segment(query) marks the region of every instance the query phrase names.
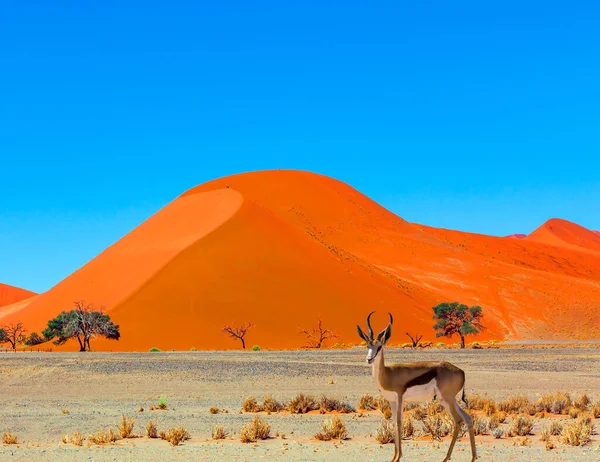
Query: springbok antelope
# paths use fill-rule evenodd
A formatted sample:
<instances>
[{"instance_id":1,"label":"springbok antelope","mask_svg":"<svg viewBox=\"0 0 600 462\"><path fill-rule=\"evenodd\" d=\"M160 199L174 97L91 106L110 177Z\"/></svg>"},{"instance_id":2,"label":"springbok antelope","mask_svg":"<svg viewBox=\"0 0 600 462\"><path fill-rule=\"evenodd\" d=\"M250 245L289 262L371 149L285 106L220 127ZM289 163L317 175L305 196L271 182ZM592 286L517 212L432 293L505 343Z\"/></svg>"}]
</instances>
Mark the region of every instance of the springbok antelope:
<instances>
[{"instance_id":1,"label":"springbok antelope","mask_svg":"<svg viewBox=\"0 0 600 462\"><path fill-rule=\"evenodd\" d=\"M389 401L396 426L395 433L395 451L392 462L399 462L402 455L401 442L403 405L405 401L431 400L435 395L454 420L454 428L452 440L444 461L449 461L459 432L462 420L467 425L471 442L472 462L477 458L472 418L459 405L456 399L457 394L462 390L462 400L466 403L464 390L465 376L464 371L452 364L444 361L439 362L427 361L385 366L383 348L390 338L393 321L392 315L388 312L390 319L389 325L374 338L370 322L371 312L367 318L367 327L369 335L365 334L357 324L358 335L367 343L368 350L366 359L368 363L373 365L372 374L375 382L385 398Z\"/></svg>"}]
</instances>

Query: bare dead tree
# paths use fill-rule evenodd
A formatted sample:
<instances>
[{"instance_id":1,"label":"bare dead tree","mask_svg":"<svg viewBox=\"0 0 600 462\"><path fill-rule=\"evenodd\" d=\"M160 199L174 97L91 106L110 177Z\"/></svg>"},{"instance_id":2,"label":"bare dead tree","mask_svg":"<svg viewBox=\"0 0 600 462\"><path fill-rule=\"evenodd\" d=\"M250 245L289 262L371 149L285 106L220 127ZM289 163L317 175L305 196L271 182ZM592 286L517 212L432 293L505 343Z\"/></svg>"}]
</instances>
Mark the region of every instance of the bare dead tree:
<instances>
[{"instance_id":1,"label":"bare dead tree","mask_svg":"<svg viewBox=\"0 0 600 462\"><path fill-rule=\"evenodd\" d=\"M227 325L222 328L222 331L234 339L239 339L242 344L242 348L244 349L246 348L245 343L245 337L247 333L250 328L254 327L253 323L247 322L249 323L244 324L238 328L234 326Z\"/></svg>"},{"instance_id":2,"label":"bare dead tree","mask_svg":"<svg viewBox=\"0 0 600 462\"><path fill-rule=\"evenodd\" d=\"M319 317L317 327L310 330L302 329L299 331L307 337L308 344L307 345L308 348L320 348L326 340L336 338L339 336L332 331L328 329L324 329L322 325L322 321Z\"/></svg>"},{"instance_id":3,"label":"bare dead tree","mask_svg":"<svg viewBox=\"0 0 600 462\"><path fill-rule=\"evenodd\" d=\"M4 333L0 335L2 343L6 342L10 343L12 349L16 351L17 344L24 342L26 338L25 335L27 331L21 322L16 323L18 324L11 324L3 326L0 330Z\"/></svg>"},{"instance_id":4,"label":"bare dead tree","mask_svg":"<svg viewBox=\"0 0 600 462\"><path fill-rule=\"evenodd\" d=\"M423 336L424 335L421 335L415 334L415 337L411 336L407 331L406 334L410 339L412 344L412 349L419 347L419 343Z\"/></svg>"}]
</instances>

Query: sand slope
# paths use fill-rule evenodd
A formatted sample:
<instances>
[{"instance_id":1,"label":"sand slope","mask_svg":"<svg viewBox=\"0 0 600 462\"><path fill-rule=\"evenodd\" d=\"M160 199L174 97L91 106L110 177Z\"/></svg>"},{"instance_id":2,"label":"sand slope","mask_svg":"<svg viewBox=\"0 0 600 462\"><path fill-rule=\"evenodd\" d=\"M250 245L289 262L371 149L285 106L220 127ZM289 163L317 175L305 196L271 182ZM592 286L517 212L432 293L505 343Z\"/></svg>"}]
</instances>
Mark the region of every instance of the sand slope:
<instances>
[{"instance_id":1,"label":"sand slope","mask_svg":"<svg viewBox=\"0 0 600 462\"><path fill-rule=\"evenodd\" d=\"M540 242L555 246L568 248L574 250L590 250L600 252L600 234L573 223L561 219L553 218L544 223L526 238L532 241Z\"/></svg>"},{"instance_id":2,"label":"sand slope","mask_svg":"<svg viewBox=\"0 0 600 462\"><path fill-rule=\"evenodd\" d=\"M394 312L397 343L407 330L424 333L427 339L434 340L430 307L441 301L456 300L485 307L487 329L481 338L525 337L530 338L600 338L600 263L595 245L596 234L563 220L551 226L551 234L567 244L534 233L525 239L508 239L452 231L408 223L349 186L334 179L307 172L278 170L247 173L223 178L192 188L52 289L0 315L26 322L30 330L42 329L48 319L80 298L104 306L121 328L122 338L119 342L95 341L96 349L145 350L153 346L165 349L236 348L240 345L221 333L224 324L251 321L257 325L248 334L249 347L295 348L305 344L298 330L315 324L318 317L340 334L339 341L358 343L355 327L372 310L378 310L375 320L379 329L385 325L385 310Z\"/></svg>"},{"instance_id":3,"label":"sand slope","mask_svg":"<svg viewBox=\"0 0 600 462\"><path fill-rule=\"evenodd\" d=\"M36 295L35 293L30 291L12 286L6 284L0 283L0 313L2 308L3 307L26 299Z\"/></svg>"}]
</instances>

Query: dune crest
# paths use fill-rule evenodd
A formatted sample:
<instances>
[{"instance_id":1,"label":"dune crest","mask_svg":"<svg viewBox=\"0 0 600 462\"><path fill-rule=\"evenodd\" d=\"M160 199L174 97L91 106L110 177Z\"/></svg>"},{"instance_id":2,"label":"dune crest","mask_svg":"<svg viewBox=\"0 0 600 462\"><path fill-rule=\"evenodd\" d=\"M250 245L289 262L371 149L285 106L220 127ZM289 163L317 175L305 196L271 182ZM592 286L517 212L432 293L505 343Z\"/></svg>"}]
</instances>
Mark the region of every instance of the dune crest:
<instances>
[{"instance_id":1,"label":"dune crest","mask_svg":"<svg viewBox=\"0 0 600 462\"><path fill-rule=\"evenodd\" d=\"M551 238L502 238L428 227L403 220L350 186L335 179L305 171L273 170L235 175L205 183L187 191L49 291L0 313L0 320L21 319L32 330L41 330L49 319L79 298L105 307L115 322L120 324L122 336L119 342L95 340L93 346L97 350L147 351L151 346L163 349L237 349L240 345L220 332L226 324L255 323L247 337L248 348L257 343L263 348L299 348L306 343L299 329L314 326L319 318L339 335L338 342L359 343L354 325L375 309L374 324L385 326L387 310L396 317L394 343L406 342L405 331L424 333L425 339L435 341L431 307L440 302L455 300L484 307L486 330L476 338L600 338L600 320L596 314L600 303L600 263L593 248L595 234L576 225L560 223L560 227L574 231L556 233L556 224L549 231L567 245L557 245Z\"/></svg>"}]
</instances>

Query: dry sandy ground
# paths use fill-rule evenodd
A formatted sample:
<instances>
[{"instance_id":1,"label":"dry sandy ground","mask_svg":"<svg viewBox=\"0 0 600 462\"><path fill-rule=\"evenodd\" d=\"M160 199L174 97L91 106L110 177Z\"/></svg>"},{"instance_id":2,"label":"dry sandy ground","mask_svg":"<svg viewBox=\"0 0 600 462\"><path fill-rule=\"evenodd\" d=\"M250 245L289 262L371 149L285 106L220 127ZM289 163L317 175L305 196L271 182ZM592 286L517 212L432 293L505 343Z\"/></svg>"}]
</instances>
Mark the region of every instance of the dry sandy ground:
<instances>
[{"instance_id":1,"label":"dry sandy ground","mask_svg":"<svg viewBox=\"0 0 600 462\"><path fill-rule=\"evenodd\" d=\"M210 429L215 424L222 424L233 433L253 416L240 413L242 400L249 396L261 397L269 393L279 399L288 399L300 392L318 395L323 393L345 399L355 407L362 392L377 393L362 349L352 350L305 351L118 353L0 353L0 387L4 404L0 407L0 431L11 429L23 443L18 445L0 446L0 460L125 460L129 461L198 460L306 460L348 460L387 461L393 454L393 445L379 445L372 437L382 416L376 411L358 419L357 414L342 416L348 427L350 439L340 443L318 442L312 439L326 415L263 415L275 432L285 432L286 439L273 439L255 444L242 444L237 437L221 442L210 441ZM565 348L545 349L386 351L386 363L445 358L466 370L466 394L485 394L498 399L522 393L533 399L544 393L568 391L576 395L585 392L600 398L600 350L596 348ZM178 447L172 447L165 441L142 438L121 441L107 447L78 447L61 443L61 435L78 431L88 435L101 427L115 426L123 413L136 418L135 432L142 433L148 420L156 421L160 429L183 424L191 434L193 439ZM600 438L595 435L591 444L581 448L571 448L560 445L553 451L546 451L539 440L540 424L545 425L544 419L536 421L531 447L512 446L512 440L477 437L480 460L510 460L521 461L554 460L577 461L600 459ZM443 460L449 441L447 437L441 443L424 440L403 442L404 460ZM457 442L453 461L470 461L467 438ZM162 394L167 399L168 411L149 411ZM211 415L208 409L214 406L230 412Z\"/></svg>"}]
</instances>

